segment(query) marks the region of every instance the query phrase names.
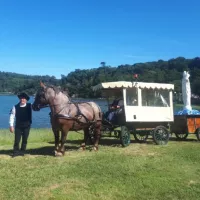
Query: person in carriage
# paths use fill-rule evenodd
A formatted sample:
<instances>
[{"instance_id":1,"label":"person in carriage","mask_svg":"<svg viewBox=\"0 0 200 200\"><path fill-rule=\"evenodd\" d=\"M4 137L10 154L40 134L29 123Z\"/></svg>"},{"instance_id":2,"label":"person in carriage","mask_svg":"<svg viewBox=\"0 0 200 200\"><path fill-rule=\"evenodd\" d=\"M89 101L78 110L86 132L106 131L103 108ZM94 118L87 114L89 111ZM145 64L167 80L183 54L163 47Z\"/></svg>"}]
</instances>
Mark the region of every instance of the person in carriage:
<instances>
[{"instance_id":1,"label":"person in carriage","mask_svg":"<svg viewBox=\"0 0 200 200\"><path fill-rule=\"evenodd\" d=\"M120 111L121 110L122 110L124 106L124 102L122 98L117 98L119 99L115 99L112 103L113 104L110 104L109 110L107 114L107 119L111 122L115 124L116 122L117 124L117 116Z\"/></svg>"}]
</instances>

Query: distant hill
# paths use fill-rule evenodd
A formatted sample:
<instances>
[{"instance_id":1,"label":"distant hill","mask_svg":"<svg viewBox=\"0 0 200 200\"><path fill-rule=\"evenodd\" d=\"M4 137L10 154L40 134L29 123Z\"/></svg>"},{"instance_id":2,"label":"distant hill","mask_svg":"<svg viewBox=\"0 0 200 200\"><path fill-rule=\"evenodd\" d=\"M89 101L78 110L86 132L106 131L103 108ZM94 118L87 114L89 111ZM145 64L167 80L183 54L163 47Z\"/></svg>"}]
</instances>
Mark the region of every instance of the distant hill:
<instances>
[{"instance_id":1,"label":"distant hill","mask_svg":"<svg viewBox=\"0 0 200 200\"><path fill-rule=\"evenodd\" d=\"M100 67L95 69L79 70L78 69L70 73L66 76L62 75L61 82L62 88L66 87L70 91L70 95L74 95L80 97L100 97L100 93L93 93L91 87L101 82L116 81L135 81L133 75L138 73L138 77L137 81L153 82L164 83L171 83L175 85L175 91L180 94L181 88L182 75L183 71L189 71L190 75L191 88L193 94L200 96L200 58L198 57L191 59L187 59L183 57L178 57L167 61L159 60L154 62L138 63L131 65L126 64L115 67L108 66L105 62L102 62Z\"/></svg>"}]
</instances>

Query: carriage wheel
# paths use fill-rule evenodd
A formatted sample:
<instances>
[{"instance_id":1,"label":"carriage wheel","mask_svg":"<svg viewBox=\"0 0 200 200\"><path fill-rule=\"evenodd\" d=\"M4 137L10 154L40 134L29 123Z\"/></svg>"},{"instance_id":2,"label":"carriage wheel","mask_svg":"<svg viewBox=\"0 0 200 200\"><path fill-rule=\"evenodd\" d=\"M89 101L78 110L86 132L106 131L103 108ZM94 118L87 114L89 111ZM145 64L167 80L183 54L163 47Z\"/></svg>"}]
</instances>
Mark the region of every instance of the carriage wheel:
<instances>
[{"instance_id":1,"label":"carriage wheel","mask_svg":"<svg viewBox=\"0 0 200 200\"><path fill-rule=\"evenodd\" d=\"M130 143L130 133L129 129L125 126L121 126L121 130L120 139L122 146L125 147L129 145Z\"/></svg>"},{"instance_id":2,"label":"carriage wheel","mask_svg":"<svg viewBox=\"0 0 200 200\"><path fill-rule=\"evenodd\" d=\"M187 132L185 133L175 133L177 139L178 138L180 140L184 140L188 137L188 133Z\"/></svg>"},{"instance_id":3,"label":"carriage wheel","mask_svg":"<svg viewBox=\"0 0 200 200\"><path fill-rule=\"evenodd\" d=\"M196 136L198 141L200 141L200 128L197 128L195 132Z\"/></svg>"},{"instance_id":4,"label":"carriage wheel","mask_svg":"<svg viewBox=\"0 0 200 200\"><path fill-rule=\"evenodd\" d=\"M148 132L144 131L146 132L139 132L135 131L133 134L134 137L137 142L146 142L146 141L148 138Z\"/></svg>"},{"instance_id":5,"label":"carriage wheel","mask_svg":"<svg viewBox=\"0 0 200 200\"><path fill-rule=\"evenodd\" d=\"M167 128L163 126L158 126L152 131L154 142L159 145L166 145L168 143L169 139L169 132Z\"/></svg>"}]
</instances>

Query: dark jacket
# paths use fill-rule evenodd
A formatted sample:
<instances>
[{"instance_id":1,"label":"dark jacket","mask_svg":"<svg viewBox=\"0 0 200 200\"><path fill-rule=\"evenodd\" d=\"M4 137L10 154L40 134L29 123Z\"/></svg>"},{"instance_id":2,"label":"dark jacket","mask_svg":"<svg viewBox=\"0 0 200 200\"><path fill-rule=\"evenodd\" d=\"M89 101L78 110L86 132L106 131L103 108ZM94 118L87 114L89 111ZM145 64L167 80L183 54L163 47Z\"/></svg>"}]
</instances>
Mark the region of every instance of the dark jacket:
<instances>
[{"instance_id":1,"label":"dark jacket","mask_svg":"<svg viewBox=\"0 0 200 200\"><path fill-rule=\"evenodd\" d=\"M16 127L29 127L31 125L32 121L32 111L31 104L29 103L27 103L25 107L20 107L20 103L19 103L15 105L16 113Z\"/></svg>"}]
</instances>

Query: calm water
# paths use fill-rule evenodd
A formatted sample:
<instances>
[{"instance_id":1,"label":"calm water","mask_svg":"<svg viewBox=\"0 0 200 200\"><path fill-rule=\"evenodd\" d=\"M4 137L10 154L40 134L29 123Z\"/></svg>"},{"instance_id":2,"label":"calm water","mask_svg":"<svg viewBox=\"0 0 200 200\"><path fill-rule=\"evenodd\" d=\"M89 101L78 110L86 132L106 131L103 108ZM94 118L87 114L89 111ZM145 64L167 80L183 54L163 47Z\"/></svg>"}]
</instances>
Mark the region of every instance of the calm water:
<instances>
[{"instance_id":1,"label":"calm water","mask_svg":"<svg viewBox=\"0 0 200 200\"><path fill-rule=\"evenodd\" d=\"M19 102L19 99L15 96L0 96L0 128L9 128L9 113L12 107ZM48 108L44 108L37 112L35 111L33 111L33 120L32 127L35 128L50 128L50 120L49 115L50 109ZM107 108L107 102L104 100L96 99L91 101L95 101L101 108L104 112ZM83 102L88 101L90 100L88 99L77 99L73 101ZM29 101L31 103L33 103L33 97L31 97Z\"/></svg>"}]
</instances>

